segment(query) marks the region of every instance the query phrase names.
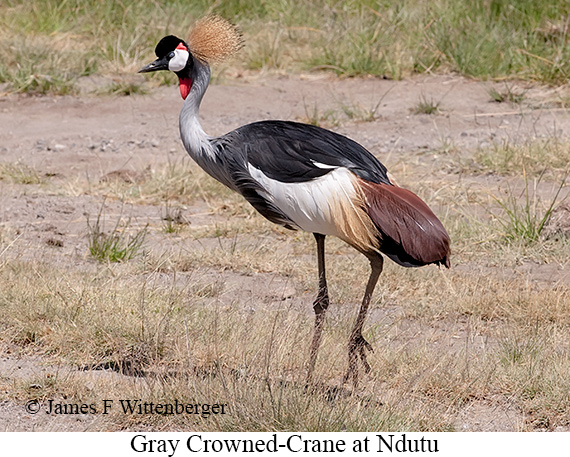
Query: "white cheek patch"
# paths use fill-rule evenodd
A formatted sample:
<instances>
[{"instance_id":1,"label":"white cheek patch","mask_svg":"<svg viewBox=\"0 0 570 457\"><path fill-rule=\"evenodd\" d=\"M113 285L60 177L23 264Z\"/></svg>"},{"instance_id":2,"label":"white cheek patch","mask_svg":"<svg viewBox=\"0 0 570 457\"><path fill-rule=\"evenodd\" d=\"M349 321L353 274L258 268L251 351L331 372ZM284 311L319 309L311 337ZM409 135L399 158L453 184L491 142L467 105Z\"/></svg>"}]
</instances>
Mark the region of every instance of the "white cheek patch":
<instances>
[{"instance_id":1,"label":"white cheek patch","mask_svg":"<svg viewBox=\"0 0 570 457\"><path fill-rule=\"evenodd\" d=\"M174 57L169 60L168 67L170 71L176 72L180 71L185 68L188 61L189 55L189 51L178 49L174 49Z\"/></svg>"}]
</instances>

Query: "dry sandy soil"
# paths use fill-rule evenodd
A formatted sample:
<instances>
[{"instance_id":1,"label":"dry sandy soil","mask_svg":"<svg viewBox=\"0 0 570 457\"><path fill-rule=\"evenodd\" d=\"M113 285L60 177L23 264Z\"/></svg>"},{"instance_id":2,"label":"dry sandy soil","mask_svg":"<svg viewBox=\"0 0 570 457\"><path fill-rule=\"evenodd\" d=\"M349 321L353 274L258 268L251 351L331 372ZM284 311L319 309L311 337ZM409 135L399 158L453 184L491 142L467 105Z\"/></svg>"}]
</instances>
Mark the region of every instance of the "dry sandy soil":
<instances>
[{"instance_id":1,"label":"dry sandy soil","mask_svg":"<svg viewBox=\"0 0 570 457\"><path fill-rule=\"evenodd\" d=\"M523 105L490 102L490 84L453 76L421 77L397 82L378 79L356 79L338 80L327 75L313 74L296 76L269 76L238 79L210 87L202 105L202 125L209 134L218 135L249 122L264 119L305 120L316 112L323 117L321 123L358 141L380 158L404 185L415 190L450 182L460 185L496 189L502 179L492 174L463 175L452 167L446 169L446 149L452 147L468 164L474 150L504 138L517 142L528 136L536 137L565 136L570 132L570 118L564 109L541 108L541 103L557 98L555 90L524 86L526 101ZM147 95L124 97L33 97L9 96L0 98L0 162L23 164L38 171L42 178L54 184L50 193L0 180L0 227L19 235L3 254L6 261L38 259L58 265L73 263L89 268L86 258L86 216L96 217L102 203L100 196L66 190L60 193L52 189L77 181L97 183L106 175L134 181L149 169L180 160L185 154L179 139L177 118L182 103L176 87L163 87ZM498 407L491 402L473 402L455 418L455 428L461 430L519 430L525 418L521 412L504 404ZM90 430L94 417L43 417L28 415L21 405L6 400L0 407L0 430ZM39 357L15 355L5 347L0 357L0 374L3 386L9 386L11 381L46 371L71 370L47 364ZM117 201L107 201L108 211L126 215L151 227L160 227L163 208L152 205L122 205ZM568 271L558 266L526 264L513 267L513 272L541 280L569 281ZM235 289L253 296L270 293L255 283L273 277L269 274L255 277L233 278ZM219 216L206 210L204 205L183 207L183 217L192 224L205 224ZM414 114L410 111L422 96L440 103L440 111L437 115ZM341 107L372 109L378 104L373 122L347 118ZM312 291L298 296L299 306L306 306L309 320ZM99 371L84 374L97 382L97 376L120 376ZM368 323L385 318L385 313L371 315ZM274 279L281 291L289 286ZM469 269L469 265L454 264L454 268ZM456 327L437 331L460 331ZM283 294L295 294L295 288Z\"/></svg>"}]
</instances>

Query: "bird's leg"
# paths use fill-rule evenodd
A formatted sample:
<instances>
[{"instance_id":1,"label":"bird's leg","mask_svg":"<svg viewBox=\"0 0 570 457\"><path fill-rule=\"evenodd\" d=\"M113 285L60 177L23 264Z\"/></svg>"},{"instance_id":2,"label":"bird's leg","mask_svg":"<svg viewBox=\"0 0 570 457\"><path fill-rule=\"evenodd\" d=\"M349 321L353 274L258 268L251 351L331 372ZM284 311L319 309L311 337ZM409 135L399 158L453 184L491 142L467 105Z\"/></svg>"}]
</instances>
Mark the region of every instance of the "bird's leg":
<instances>
[{"instance_id":1,"label":"bird's leg","mask_svg":"<svg viewBox=\"0 0 570 457\"><path fill-rule=\"evenodd\" d=\"M371 271L364 295L363 301L358 314L355 325L351 333L348 346L349 351L348 356L348 369L342 383L346 383L352 375L354 387L357 388L358 378L358 357L359 355L366 373L370 372L370 366L367 361L366 350L373 351L372 346L366 341L362 335L362 330L373 292L383 268L383 258L379 255L367 255L370 261Z\"/></svg>"},{"instance_id":2,"label":"bird's leg","mask_svg":"<svg viewBox=\"0 0 570 457\"><path fill-rule=\"evenodd\" d=\"M329 300L325 269L325 235L314 233L317 245L318 268L319 280L319 288L317 297L313 305L315 313L315 321L313 337L310 349L309 360L308 365L306 386L310 386L313 370L314 370L318 349L320 345L322 336L322 331L324 323L325 313L329 305Z\"/></svg>"}]
</instances>

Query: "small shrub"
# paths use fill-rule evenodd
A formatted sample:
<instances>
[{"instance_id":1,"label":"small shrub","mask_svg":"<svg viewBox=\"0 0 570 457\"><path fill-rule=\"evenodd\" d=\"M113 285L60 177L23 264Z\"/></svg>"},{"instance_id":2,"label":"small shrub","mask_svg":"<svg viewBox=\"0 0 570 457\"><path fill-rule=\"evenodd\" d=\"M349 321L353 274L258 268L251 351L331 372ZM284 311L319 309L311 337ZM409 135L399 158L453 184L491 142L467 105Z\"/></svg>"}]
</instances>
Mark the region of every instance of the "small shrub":
<instances>
[{"instance_id":1,"label":"small shrub","mask_svg":"<svg viewBox=\"0 0 570 457\"><path fill-rule=\"evenodd\" d=\"M432 98L428 99L426 96L422 95L416 105L412 109L413 114L428 114L426 115L436 114L439 112L439 108L440 102L435 102Z\"/></svg>"},{"instance_id":2,"label":"small shrub","mask_svg":"<svg viewBox=\"0 0 570 457\"><path fill-rule=\"evenodd\" d=\"M105 233L102 221L102 208L98 214L95 223L91 224L89 218L87 219L88 231L88 242L89 252L92 257L100 261L121 262L130 260L140 254L147 232L147 226L133 235L127 235L124 231L118 230L121 223L120 216L110 233ZM129 219L123 228L127 229L130 223Z\"/></svg>"},{"instance_id":3,"label":"small shrub","mask_svg":"<svg viewBox=\"0 0 570 457\"><path fill-rule=\"evenodd\" d=\"M510 241L522 241L528 243L532 243L538 241L542 232L556 207L564 200L559 201L560 193L564 187L566 176L560 183L553 198L545 205L543 205L537 191L538 186L543 176L541 175L535 179L531 190L526 172L523 168L524 181L523 198L522 203L509 185L506 197L504 200L494 196L493 198L503 211L503 214L496 217L503 229L505 238Z\"/></svg>"}]
</instances>

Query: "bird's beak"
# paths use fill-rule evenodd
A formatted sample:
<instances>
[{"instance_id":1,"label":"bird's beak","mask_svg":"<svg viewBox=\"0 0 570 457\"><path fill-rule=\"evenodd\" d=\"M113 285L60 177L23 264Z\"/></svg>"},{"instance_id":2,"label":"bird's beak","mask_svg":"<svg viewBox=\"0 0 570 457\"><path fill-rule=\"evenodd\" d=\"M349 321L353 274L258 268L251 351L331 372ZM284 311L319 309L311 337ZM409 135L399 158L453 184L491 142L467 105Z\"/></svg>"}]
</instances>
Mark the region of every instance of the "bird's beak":
<instances>
[{"instance_id":1,"label":"bird's beak","mask_svg":"<svg viewBox=\"0 0 570 457\"><path fill-rule=\"evenodd\" d=\"M139 73L144 73L156 71L161 70L169 70L168 63L169 63L168 59L164 58L160 58L149 64L141 68L138 72Z\"/></svg>"}]
</instances>

